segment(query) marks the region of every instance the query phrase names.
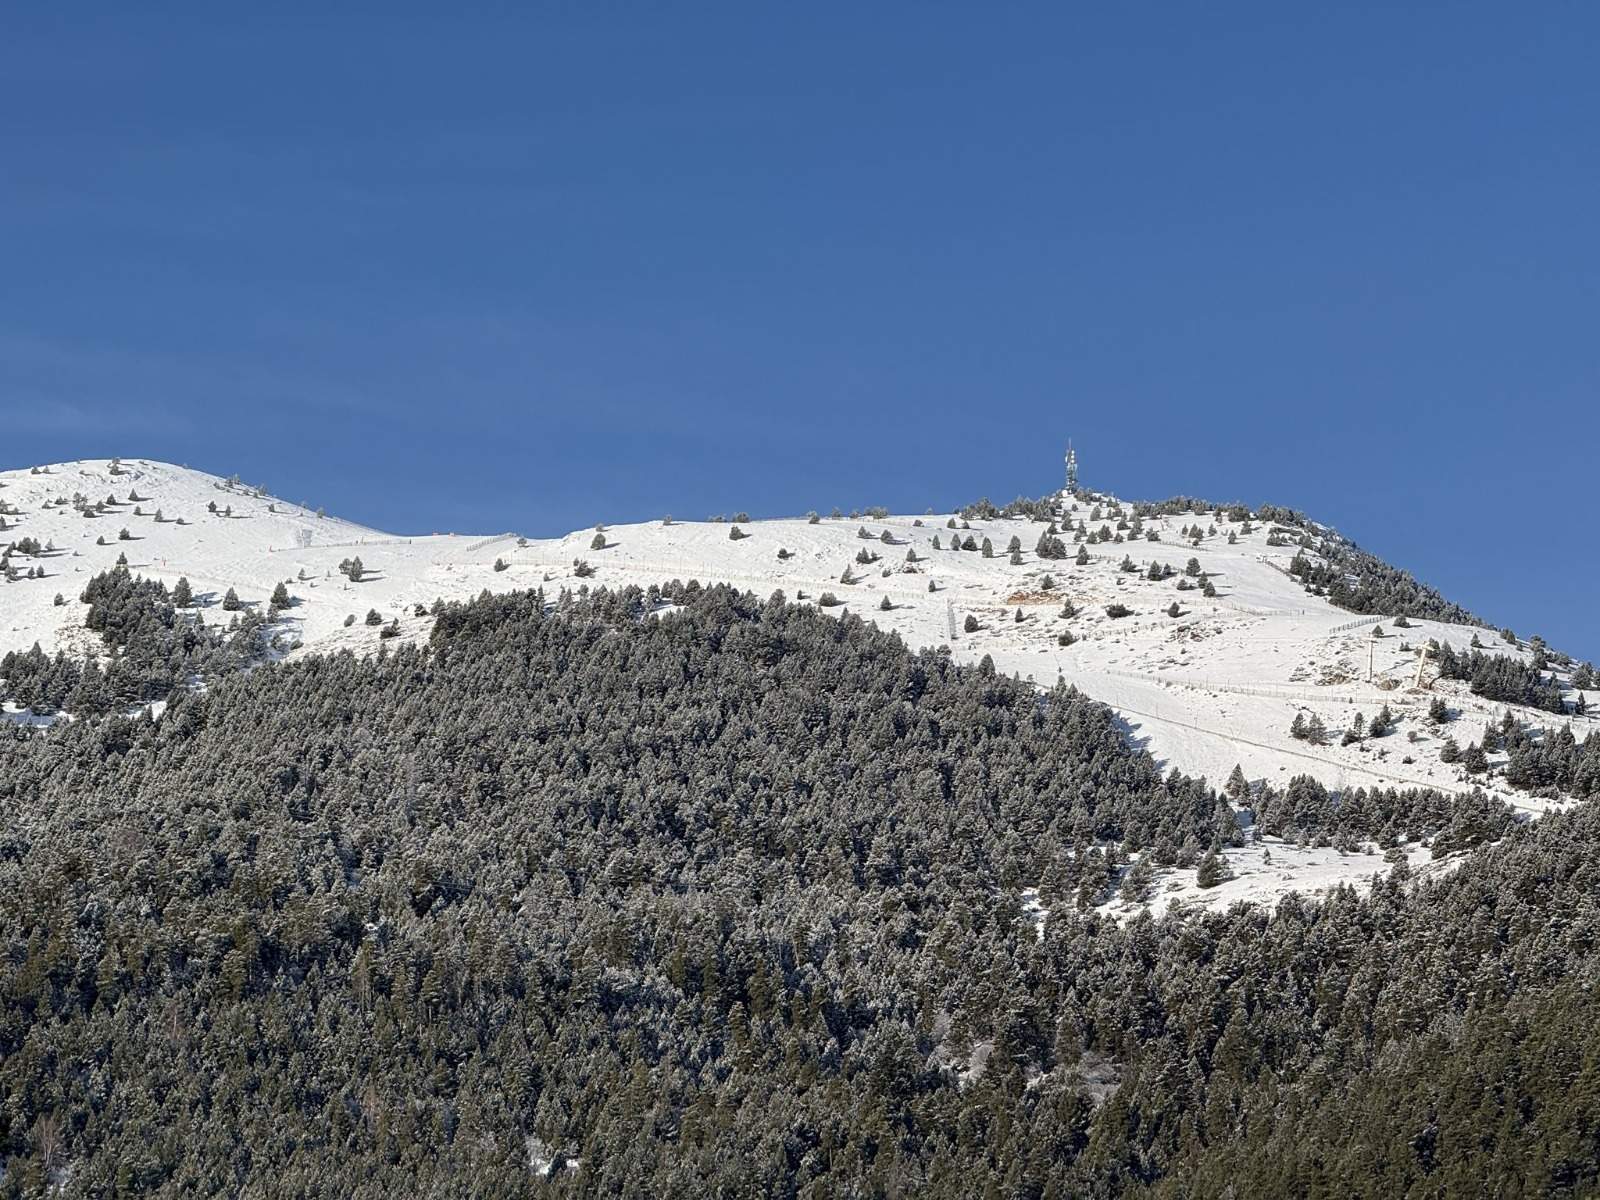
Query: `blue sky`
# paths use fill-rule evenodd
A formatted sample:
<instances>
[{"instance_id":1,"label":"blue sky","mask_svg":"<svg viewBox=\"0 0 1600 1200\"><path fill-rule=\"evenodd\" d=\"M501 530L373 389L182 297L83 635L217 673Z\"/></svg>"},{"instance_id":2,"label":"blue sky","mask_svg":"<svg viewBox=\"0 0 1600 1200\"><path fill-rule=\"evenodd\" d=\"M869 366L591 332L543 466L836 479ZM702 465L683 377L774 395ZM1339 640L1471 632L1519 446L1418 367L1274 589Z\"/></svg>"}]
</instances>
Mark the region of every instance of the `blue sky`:
<instances>
[{"instance_id":1,"label":"blue sky","mask_svg":"<svg viewBox=\"0 0 1600 1200\"><path fill-rule=\"evenodd\" d=\"M322 5L9 8L0 54L0 455L5 465L113 454L164 458L246 478L381 527L557 533L601 519L881 504L912 510L1053 488L1067 435L1083 450L1085 482L1137 498L1181 493L1291 504L1329 522L1488 617L1600 659L1594 489L1600 452L1600 10L1591 5L923 5Z\"/></svg>"}]
</instances>

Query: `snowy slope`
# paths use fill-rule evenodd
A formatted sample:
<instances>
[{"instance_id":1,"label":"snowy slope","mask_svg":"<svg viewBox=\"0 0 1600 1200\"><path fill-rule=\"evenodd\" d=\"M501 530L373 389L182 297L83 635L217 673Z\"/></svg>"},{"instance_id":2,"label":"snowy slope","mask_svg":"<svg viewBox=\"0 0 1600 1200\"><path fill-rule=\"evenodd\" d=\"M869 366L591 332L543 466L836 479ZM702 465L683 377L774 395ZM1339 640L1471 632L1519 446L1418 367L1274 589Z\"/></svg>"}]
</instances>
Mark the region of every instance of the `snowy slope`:
<instances>
[{"instance_id":1,"label":"snowy slope","mask_svg":"<svg viewBox=\"0 0 1600 1200\"><path fill-rule=\"evenodd\" d=\"M132 570L173 583L183 575L208 604L232 587L247 604L264 605L275 584L285 580L296 601L282 625L293 654L376 647L379 631L362 620L370 609L399 624L403 637L425 637L431 622L415 606L502 590L639 584L694 579L812 600L831 590L846 608L897 632L913 647L947 645L963 661L990 655L998 669L1049 685L1062 678L1120 711L1130 735L1167 767L1220 782L1237 762L1249 778L1281 784L1304 772L1333 788L1382 785L1466 789L1462 769L1438 761L1442 735L1424 720L1429 700L1441 693L1462 716L1450 729L1464 745L1504 711L1445 681L1416 689L1417 646L1431 637L1464 649L1476 633L1496 653L1526 653L1482 629L1422 621L1374 640L1367 620L1306 594L1285 571L1296 547L1266 545L1268 525L1247 534L1221 512L1145 519L1162 540L1092 545L1087 566L1067 560L1042 562L1032 552L1046 524L1015 517L973 522L959 534L993 541L995 557L950 550L949 515L744 522L738 541L724 522L656 522L605 526L605 549L592 549L594 528L556 539L523 541L514 534L400 536L354 525L201 472L157 462L94 460L0 473L0 501L10 513L0 543L28 537L56 548L39 560L13 556L14 568L43 568L45 577L0 584L0 653L29 646L91 648L77 596L84 583L125 554ZM1390 737L1347 747L1296 742L1287 732L1296 711L1318 714L1335 734L1359 711L1369 719L1386 702L1400 721ZM1144 576L1151 559L1182 571L1192 556L1216 583L1214 600ZM1306 883L1361 877L1383 867L1376 856L1354 864L1306 863ZM1179 540L1179 528L1193 523L1219 531L1195 547ZM90 518L73 508L72 496L119 503ZM359 555L368 573L352 584L338 566ZM1006 547L1015 536L1024 548L1020 566L1007 561ZM1594 719L1571 719L1580 740L1594 727ZM1556 722L1550 715L1518 710L1526 723ZM1121 602L1133 615L1113 620L1104 609ZM882 557L869 567L854 561L863 548ZM595 571L585 580L574 569L581 558ZM1513 803L1537 809L1524 795L1503 793ZM1056 641L1065 629L1079 639L1066 648ZM1073 520L1089 516L1090 504L1078 501ZM1080 610L1070 619L1061 614L1067 598ZM1139 573L1118 570L1126 553ZM963 631L969 615L982 627Z\"/></svg>"}]
</instances>

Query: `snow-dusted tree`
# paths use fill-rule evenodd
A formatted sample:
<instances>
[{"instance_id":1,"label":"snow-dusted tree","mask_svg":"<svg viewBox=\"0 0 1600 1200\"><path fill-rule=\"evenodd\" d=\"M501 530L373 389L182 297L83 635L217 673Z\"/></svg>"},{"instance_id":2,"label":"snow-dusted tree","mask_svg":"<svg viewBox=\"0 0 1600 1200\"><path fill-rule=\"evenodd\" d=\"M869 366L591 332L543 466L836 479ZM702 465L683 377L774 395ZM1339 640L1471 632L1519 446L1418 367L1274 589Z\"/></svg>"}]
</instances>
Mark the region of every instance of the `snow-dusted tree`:
<instances>
[{"instance_id":1,"label":"snow-dusted tree","mask_svg":"<svg viewBox=\"0 0 1600 1200\"><path fill-rule=\"evenodd\" d=\"M1236 763L1225 784L1225 790L1230 799L1237 803L1241 803L1249 794L1249 784L1242 770L1242 765Z\"/></svg>"},{"instance_id":2,"label":"snow-dusted tree","mask_svg":"<svg viewBox=\"0 0 1600 1200\"><path fill-rule=\"evenodd\" d=\"M1394 727L1395 719L1389 707L1385 702L1378 714L1372 720L1369 731L1372 738L1379 738L1386 736Z\"/></svg>"},{"instance_id":3,"label":"snow-dusted tree","mask_svg":"<svg viewBox=\"0 0 1600 1200\"><path fill-rule=\"evenodd\" d=\"M1196 876L1196 885L1204 890L1217 886L1232 877L1223 857L1213 848L1202 857L1197 867Z\"/></svg>"}]
</instances>

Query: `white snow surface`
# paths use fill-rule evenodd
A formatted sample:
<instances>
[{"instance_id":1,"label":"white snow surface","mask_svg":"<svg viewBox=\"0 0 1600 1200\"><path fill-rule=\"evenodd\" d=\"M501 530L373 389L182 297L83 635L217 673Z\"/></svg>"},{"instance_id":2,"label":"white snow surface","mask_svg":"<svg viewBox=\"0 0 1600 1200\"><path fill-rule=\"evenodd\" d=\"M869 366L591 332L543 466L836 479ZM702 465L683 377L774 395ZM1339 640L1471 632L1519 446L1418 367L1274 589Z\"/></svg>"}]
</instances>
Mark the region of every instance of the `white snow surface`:
<instances>
[{"instance_id":1,"label":"white snow surface","mask_svg":"<svg viewBox=\"0 0 1600 1200\"><path fill-rule=\"evenodd\" d=\"M1117 710L1130 737L1166 767L1221 783L1237 762L1250 780L1282 784L1298 773L1313 775L1329 787L1424 786L1462 792L1472 785L1461 769L1438 761L1444 735L1473 742L1505 709L1473 697L1458 683L1432 681L1416 688L1417 647L1431 637L1464 649L1476 634L1490 652L1527 654L1489 630L1424 620L1397 631L1389 618L1362 618L1308 594L1284 571L1297 547L1266 545L1269 523L1246 535L1220 511L1144 519L1162 540L1091 545L1089 565L1077 566L1070 531L1067 560L1039 561L1033 548L1047 525L1022 518L974 520L960 534L993 541L995 557L950 550L949 513L868 518L776 519L738 523L748 536L734 541L729 523L661 520L604 526L605 549L591 549L595 528L520 544L516 533L396 535L344 521L204 472L155 461L126 459L115 476L107 459L0 472L0 503L7 512L0 545L26 537L56 548L37 560L13 554L13 567L44 567L45 578L0 582L0 654L34 645L83 653L98 650L77 597L85 582L126 554L130 570L173 584L187 576L208 621L225 619L215 605L230 586L248 605L263 606L280 580L296 599L281 626L291 655L377 648L379 630L362 620L370 609L399 624L402 638L425 638L432 624L414 608L496 591L642 585L692 579L809 600L832 591L846 609L897 633L912 647L948 646L960 661L990 657L997 669L1049 687L1061 678ZM1263 871L1236 862L1236 885L1169 897L1189 904L1251 899L1369 879L1381 857L1289 849ZM1358 711L1369 720L1385 702L1399 720L1389 737L1340 748L1336 735ZM1216 599L1143 575L1152 558L1182 572L1191 556L1213 577ZM1323 747L1292 739L1287 730L1297 710L1321 715L1335 739ZM1569 722L1580 740L1595 727L1595 718L1562 718L1523 709L1516 715L1530 725ZM1438 694L1461 716L1444 730L1428 725L1425 710ZM118 505L89 519L69 503L75 494ZM367 576L353 584L337 568L350 556L361 557ZM1197 548L1179 538L1181 526L1216 527ZM1516 792L1500 792L1511 803L1537 813L1545 805ZM1022 564L1009 563L1006 548L1014 535L1022 542ZM854 562L862 547L882 557L870 567ZM1078 500L1071 519L1089 518L1093 503ZM1112 620L1104 609L1124 603L1133 615ZM579 558L595 568L588 580L573 573ZM1118 570L1125 553L1139 567L1135 575ZM1065 629L1079 638L1070 648L1056 644ZM1080 611L1070 619L1060 614L1068 598ZM963 632L969 614L982 628ZM908 573L907 550L920 558Z\"/></svg>"}]
</instances>

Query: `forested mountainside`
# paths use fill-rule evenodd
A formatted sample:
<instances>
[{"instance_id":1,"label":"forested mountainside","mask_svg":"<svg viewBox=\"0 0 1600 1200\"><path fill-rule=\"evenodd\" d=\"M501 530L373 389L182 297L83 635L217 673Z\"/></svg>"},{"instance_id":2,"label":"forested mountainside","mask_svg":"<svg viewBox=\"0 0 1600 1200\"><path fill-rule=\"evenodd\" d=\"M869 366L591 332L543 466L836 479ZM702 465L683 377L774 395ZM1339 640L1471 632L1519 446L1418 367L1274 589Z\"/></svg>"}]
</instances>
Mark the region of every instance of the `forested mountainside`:
<instances>
[{"instance_id":1,"label":"forested mountainside","mask_svg":"<svg viewBox=\"0 0 1600 1200\"><path fill-rule=\"evenodd\" d=\"M1488 841L1451 873L1417 883L1402 860L1367 894L1119 924L1095 911L1102 893L1129 880L1129 851L1210 857L1242 836L1232 806L1202 782L1163 773L1119 733L1110 711L1063 686L1049 692L811 607L692 585L558 598L528 591L440 607L429 643L217 672L202 691L173 690L162 717L91 716L45 730L0 729L0 1195L204 1194L265 1187L285 1195L937 1196L1444 1195L1592 1189L1600 1180L1600 1023L1596 1019L1600 823L1591 805L1524 825L1483 794L1363 793L1350 805L1311 785L1260 796L1263 814L1285 823L1358 819L1362 837L1432 834L1450 852ZM160 610L162 595L117 584L100 594Z\"/></svg>"},{"instance_id":2,"label":"forested mountainside","mask_svg":"<svg viewBox=\"0 0 1600 1200\"><path fill-rule=\"evenodd\" d=\"M1218 503L1185 497L1141 503L1083 490L922 516L870 509L773 519L672 519L593 525L553 539L508 533L397 535L351 523L238 480L148 459L88 459L0 473L0 720L40 725L66 713L121 711L252 657L290 658L428 639L437 602L461 602L489 592L646 588L694 578L862 615L916 649L948 648L952 658L1051 687L1059 678L1112 707L1123 730L1169 771L1221 782L1237 768L1253 788L1286 789L1301 775L1334 792L1431 790L1459 794L1478 788L1527 812L1582 798L1592 774L1565 743L1595 742L1596 673L1534 637L1492 632L1403 572L1356 552L1336 532L1285 506ZM1276 847L1234 856L1235 877L1204 896L1212 905L1363 879L1383 866L1381 855ZM167 598L139 609L139 626L120 616L126 588L159 586ZM1157 881L1162 902L1202 900L1198 891L1172 892ZM132 640L105 653L105 632Z\"/></svg>"}]
</instances>

